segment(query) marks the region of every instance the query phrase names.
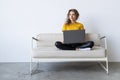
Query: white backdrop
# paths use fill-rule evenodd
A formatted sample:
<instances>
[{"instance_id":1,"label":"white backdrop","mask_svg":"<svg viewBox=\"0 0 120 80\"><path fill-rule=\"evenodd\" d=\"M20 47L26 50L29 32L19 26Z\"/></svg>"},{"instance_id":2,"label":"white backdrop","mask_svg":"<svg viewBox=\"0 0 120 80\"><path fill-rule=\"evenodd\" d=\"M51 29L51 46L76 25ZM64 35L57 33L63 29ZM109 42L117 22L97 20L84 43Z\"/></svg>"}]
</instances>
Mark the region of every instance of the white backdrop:
<instances>
[{"instance_id":1,"label":"white backdrop","mask_svg":"<svg viewBox=\"0 0 120 80\"><path fill-rule=\"evenodd\" d=\"M26 62L30 61L31 41L31 37L39 33L61 33L61 27L63 24L65 20L68 9L75 8L79 11L80 15L79 21L83 23L85 28L88 32L99 33L107 36L108 45L109 61L113 61L117 62L120 61L120 44L119 40L120 41L118 32L120 32L120 8L119 10L120 4L120 0L0 0L0 62Z\"/></svg>"}]
</instances>

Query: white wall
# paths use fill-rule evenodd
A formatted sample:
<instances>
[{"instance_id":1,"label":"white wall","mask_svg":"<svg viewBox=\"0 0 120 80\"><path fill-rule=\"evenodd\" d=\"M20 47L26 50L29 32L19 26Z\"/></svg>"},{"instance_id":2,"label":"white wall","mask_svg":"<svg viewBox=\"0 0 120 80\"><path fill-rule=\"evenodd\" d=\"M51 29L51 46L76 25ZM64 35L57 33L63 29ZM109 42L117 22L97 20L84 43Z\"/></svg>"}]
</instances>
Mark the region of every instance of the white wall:
<instances>
[{"instance_id":1,"label":"white wall","mask_svg":"<svg viewBox=\"0 0 120 80\"><path fill-rule=\"evenodd\" d=\"M30 61L30 57L31 43L31 37L39 33L48 33L52 32L57 33L61 32L61 27L65 20L68 9L73 8L77 8L80 13L80 17L79 21L81 21L84 25L88 33L89 32L93 32L102 34L107 36L108 44L109 61L120 61L120 53L119 55L120 49L120 41L119 43L120 39L119 40L120 35L118 34L120 25L120 9L119 11L120 4L120 0L0 0L0 62L26 62Z\"/></svg>"}]
</instances>

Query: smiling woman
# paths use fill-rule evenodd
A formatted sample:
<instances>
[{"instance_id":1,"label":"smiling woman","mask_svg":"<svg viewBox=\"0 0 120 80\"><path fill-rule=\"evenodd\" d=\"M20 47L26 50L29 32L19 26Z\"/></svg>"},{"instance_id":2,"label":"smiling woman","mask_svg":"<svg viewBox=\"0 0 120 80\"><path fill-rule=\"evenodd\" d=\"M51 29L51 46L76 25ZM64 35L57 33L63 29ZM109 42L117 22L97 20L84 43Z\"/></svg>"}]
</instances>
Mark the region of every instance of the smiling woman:
<instances>
[{"instance_id":1,"label":"smiling woman","mask_svg":"<svg viewBox=\"0 0 120 80\"><path fill-rule=\"evenodd\" d=\"M77 10L75 9L71 9L68 11L67 18L67 19L65 23L62 28L62 31L69 30L83 30L84 28L83 24L79 22L77 22L75 21L79 18L79 14Z\"/></svg>"},{"instance_id":2,"label":"smiling woman","mask_svg":"<svg viewBox=\"0 0 120 80\"><path fill-rule=\"evenodd\" d=\"M79 14L77 10L75 9L71 9L68 11L67 18L67 19L65 23L62 28L62 31L76 30L84 30L84 27L82 23L78 22L77 21L77 20L79 16ZM56 47L63 50L75 50L79 48L83 49L87 48L90 49L94 46L94 42L93 41L89 41L85 42L85 41L82 43L72 43L66 44L59 41L58 40L55 44Z\"/></svg>"}]
</instances>

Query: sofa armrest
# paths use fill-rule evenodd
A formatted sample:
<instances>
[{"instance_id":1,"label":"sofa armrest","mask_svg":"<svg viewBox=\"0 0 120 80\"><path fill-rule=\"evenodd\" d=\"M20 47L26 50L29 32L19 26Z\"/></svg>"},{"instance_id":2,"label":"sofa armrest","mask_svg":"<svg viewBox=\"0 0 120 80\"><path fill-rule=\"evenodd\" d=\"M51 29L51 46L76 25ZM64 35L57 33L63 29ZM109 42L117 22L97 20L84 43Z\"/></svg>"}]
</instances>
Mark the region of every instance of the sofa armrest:
<instances>
[{"instance_id":1,"label":"sofa armrest","mask_svg":"<svg viewBox=\"0 0 120 80\"><path fill-rule=\"evenodd\" d=\"M106 38L106 36L102 36L102 37L99 38L102 39Z\"/></svg>"},{"instance_id":2,"label":"sofa armrest","mask_svg":"<svg viewBox=\"0 0 120 80\"><path fill-rule=\"evenodd\" d=\"M106 56L108 56L107 53L107 41L106 36L104 36L99 39L102 41L103 41L103 43L105 50Z\"/></svg>"},{"instance_id":3,"label":"sofa armrest","mask_svg":"<svg viewBox=\"0 0 120 80\"><path fill-rule=\"evenodd\" d=\"M38 41L39 41L37 38L33 37L32 38L33 40Z\"/></svg>"},{"instance_id":4,"label":"sofa armrest","mask_svg":"<svg viewBox=\"0 0 120 80\"><path fill-rule=\"evenodd\" d=\"M32 37L31 46L33 50L34 46L37 46L35 45L36 43L37 42L40 40L34 37ZM34 41L35 41L35 42L34 43Z\"/></svg>"},{"instance_id":5,"label":"sofa armrest","mask_svg":"<svg viewBox=\"0 0 120 80\"><path fill-rule=\"evenodd\" d=\"M100 38L101 42L103 39L104 46L107 51L107 43L106 36L104 36Z\"/></svg>"}]
</instances>

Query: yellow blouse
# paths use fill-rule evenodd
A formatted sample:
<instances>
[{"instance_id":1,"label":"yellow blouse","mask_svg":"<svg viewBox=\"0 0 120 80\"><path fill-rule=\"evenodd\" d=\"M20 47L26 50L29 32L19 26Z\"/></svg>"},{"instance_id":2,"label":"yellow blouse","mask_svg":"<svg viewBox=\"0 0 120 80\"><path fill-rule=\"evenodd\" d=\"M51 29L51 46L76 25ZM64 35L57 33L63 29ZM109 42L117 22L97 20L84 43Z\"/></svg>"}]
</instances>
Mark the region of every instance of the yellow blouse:
<instances>
[{"instance_id":1,"label":"yellow blouse","mask_svg":"<svg viewBox=\"0 0 120 80\"><path fill-rule=\"evenodd\" d=\"M65 24L63 25L62 30L62 31L71 30L83 30L84 28L83 24L78 22L74 22L76 23Z\"/></svg>"}]
</instances>

